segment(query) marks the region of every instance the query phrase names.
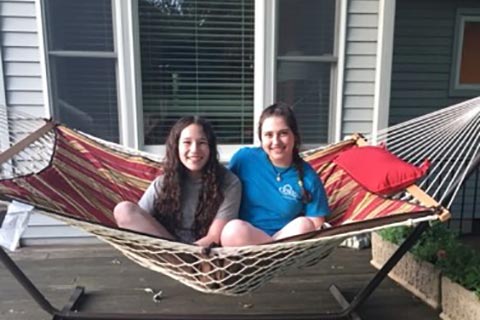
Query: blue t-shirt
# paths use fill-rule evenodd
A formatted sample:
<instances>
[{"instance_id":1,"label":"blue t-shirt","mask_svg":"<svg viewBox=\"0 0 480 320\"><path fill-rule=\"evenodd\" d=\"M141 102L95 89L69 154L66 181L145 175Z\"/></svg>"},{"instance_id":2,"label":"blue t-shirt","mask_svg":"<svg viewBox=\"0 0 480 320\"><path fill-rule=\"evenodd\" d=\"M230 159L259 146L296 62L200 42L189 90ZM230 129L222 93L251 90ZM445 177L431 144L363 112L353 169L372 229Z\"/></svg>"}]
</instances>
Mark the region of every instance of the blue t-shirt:
<instances>
[{"instance_id":1,"label":"blue t-shirt","mask_svg":"<svg viewBox=\"0 0 480 320\"><path fill-rule=\"evenodd\" d=\"M284 168L273 167L273 164L269 161L268 156L260 147L253 148L245 147L236 152L232 158L229 166L242 182L242 198L239 215L240 219L245 220L270 235L274 234L303 212L305 216L313 217L329 215L328 202L323 185L315 172L308 163L304 162L304 187L312 196L312 201L303 205L301 190L298 184L298 173L295 166ZM280 172L280 182L275 178Z\"/></svg>"}]
</instances>

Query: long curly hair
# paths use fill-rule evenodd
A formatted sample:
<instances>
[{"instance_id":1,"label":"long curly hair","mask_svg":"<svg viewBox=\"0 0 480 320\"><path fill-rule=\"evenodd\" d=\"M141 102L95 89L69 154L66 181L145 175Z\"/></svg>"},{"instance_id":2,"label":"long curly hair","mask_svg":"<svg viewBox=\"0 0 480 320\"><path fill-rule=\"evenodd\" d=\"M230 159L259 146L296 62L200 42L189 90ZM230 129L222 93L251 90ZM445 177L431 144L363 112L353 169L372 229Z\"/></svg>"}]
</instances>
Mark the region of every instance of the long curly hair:
<instances>
[{"instance_id":1,"label":"long curly hair","mask_svg":"<svg viewBox=\"0 0 480 320\"><path fill-rule=\"evenodd\" d=\"M197 239L203 237L206 233L216 214L220 205L224 199L224 195L222 190L226 169L219 163L218 156L216 137L212 127L209 122L202 118L197 116L189 116L179 119L171 129L166 141L166 155L164 161L164 175L163 184L160 190L156 190L157 195L155 203L156 212L155 217L172 235L176 234L176 230L181 224L182 215L181 210L181 205L182 187L187 178L188 170L182 163L179 156L179 139L182 132L185 128L193 124L199 125L202 129L207 139L210 152L209 158L202 170L202 174L201 178L202 184L195 215L194 226L194 232Z\"/></svg>"},{"instance_id":2,"label":"long curly hair","mask_svg":"<svg viewBox=\"0 0 480 320\"><path fill-rule=\"evenodd\" d=\"M281 103L276 103L269 106L263 110L261 115L258 126L258 133L260 141L262 141L262 128L264 121L268 118L275 116L283 118L289 128L292 132L294 136L294 146L292 151L293 153L292 158L293 164L297 170L298 174L298 184L301 190L303 203L309 203L312 199L311 193L304 188L304 160L300 157L299 152L300 147L301 143L301 139L297 122L293 109L285 104Z\"/></svg>"}]
</instances>

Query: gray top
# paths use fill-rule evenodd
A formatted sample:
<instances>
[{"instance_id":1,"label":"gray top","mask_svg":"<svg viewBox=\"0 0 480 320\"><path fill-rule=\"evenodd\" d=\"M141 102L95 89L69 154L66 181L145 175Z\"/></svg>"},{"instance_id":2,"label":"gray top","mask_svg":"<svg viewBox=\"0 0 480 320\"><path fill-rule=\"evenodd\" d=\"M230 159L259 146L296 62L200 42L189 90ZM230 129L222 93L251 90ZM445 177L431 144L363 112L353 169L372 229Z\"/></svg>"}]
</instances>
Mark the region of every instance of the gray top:
<instances>
[{"instance_id":1,"label":"gray top","mask_svg":"<svg viewBox=\"0 0 480 320\"><path fill-rule=\"evenodd\" d=\"M181 225L175 230L175 234L181 242L190 243L195 241L193 225L194 225L195 215L202 184L200 179L187 178L186 183L182 186L181 199L181 206L182 218ZM238 217L242 190L240 181L230 170L226 170L225 180L223 186L224 199L217 212L215 219L221 219L230 220ZM151 215L155 214L155 208L156 190L161 190L163 182L163 176L159 176L149 186L137 204Z\"/></svg>"}]
</instances>

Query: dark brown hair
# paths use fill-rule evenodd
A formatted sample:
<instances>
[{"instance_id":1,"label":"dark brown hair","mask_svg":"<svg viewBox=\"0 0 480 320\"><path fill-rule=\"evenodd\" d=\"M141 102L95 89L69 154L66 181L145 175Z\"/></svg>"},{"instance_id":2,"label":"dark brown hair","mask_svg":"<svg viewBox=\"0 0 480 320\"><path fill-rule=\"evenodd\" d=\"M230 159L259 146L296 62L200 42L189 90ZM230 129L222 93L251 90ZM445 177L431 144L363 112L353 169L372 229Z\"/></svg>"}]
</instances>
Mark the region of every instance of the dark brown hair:
<instances>
[{"instance_id":1,"label":"dark brown hair","mask_svg":"<svg viewBox=\"0 0 480 320\"><path fill-rule=\"evenodd\" d=\"M163 184L161 190L157 190L157 196L155 204L156 211L155 216L158 221L174 236L176 228L181 225L181 198L182 186L186 179L188 174L188 170L181 162L179 156L179 139L182 132L185 128L193 124L199 125L202 129L207 139L210 152L209 158L202 170L202 185L195 214L194 231L197 239L203 237L206 233L216 214L220 205L224 201L224 196L221 186L222 186L226 170L219 162L218 157L216 137L213 129L209 122L202 118L197 116L190 116L179 119L171 129L166 141L166 155L164 161L164 175Z\"/></svg>"},{"instance_id":2,"label":"dark brown hair","mask_svg":"<svg viewBox=\"0 0 480 320\"><path fill-rule=\"evenodd\" d=\"M294 136L294 146L292 151L293 153L292 158L293 164L297 170L298 174L298 183L302 193L302 202L307 203L312 200L311 194L304 187L304 180L303 182L304 174L304 160L300 157L299 153L299 149L301 144L301 139L297 122L293 109L285 104L281 103L276 103L264 109L260 117L258 128L258 133L260 141L262 141L262 128L263 124L266 119L274 116L283 118L289 128L292 132Z\"/></svg>"}]
</instances>

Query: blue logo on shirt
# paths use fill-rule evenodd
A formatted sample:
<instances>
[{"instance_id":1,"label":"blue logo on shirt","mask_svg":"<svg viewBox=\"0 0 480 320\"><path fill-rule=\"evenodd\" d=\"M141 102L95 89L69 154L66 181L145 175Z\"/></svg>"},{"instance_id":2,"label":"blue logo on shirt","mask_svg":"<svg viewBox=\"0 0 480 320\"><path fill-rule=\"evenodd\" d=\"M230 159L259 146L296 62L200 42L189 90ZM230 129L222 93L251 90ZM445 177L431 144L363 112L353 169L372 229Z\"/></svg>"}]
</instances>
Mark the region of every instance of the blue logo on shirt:
<instances>
[{"instance_id":1,"label":"blue logo on shirt","mask_svg":"<svg viewBox=\"0 0 480 320\"><path fill-rule=\"evenodd\" d=\"M293 188L290 184L287 184L283 186L278 188L279 192L281 193L283 197L289 200L293 200L295 201L299 199L299 195L298 194Z\"/></svg>"}]
</instances>

